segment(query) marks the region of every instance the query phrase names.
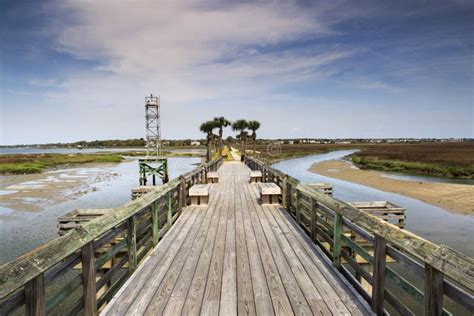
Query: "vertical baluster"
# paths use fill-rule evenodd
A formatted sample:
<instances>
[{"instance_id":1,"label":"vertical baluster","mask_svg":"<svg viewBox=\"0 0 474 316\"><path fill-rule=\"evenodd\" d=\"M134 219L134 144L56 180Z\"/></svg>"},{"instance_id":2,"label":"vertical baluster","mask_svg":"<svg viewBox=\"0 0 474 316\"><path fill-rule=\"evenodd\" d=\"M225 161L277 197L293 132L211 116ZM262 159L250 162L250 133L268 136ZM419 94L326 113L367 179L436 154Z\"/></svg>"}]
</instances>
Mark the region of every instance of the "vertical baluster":
<instances>
[{"instance_id":1,"label":"vertical baluster","mask_svg":"<svg viewBox=\"0 0 474 316\"><path fill-rule=\"evenodd\" d=\"M132 272L136 270L137 264L137 258L136 253L137 249L136 244L136 223L135 216L131 216L127 221L127 236L128 252L129 270L131 274Z\"/></svg>"},{"instance_id":2,"label":"vertical baluster","mask_svg":"<svg viewBox=\"0 0 474 316\"><path fill-rule=\"evenodd\" d=\"M282 203L284 208L288 209L288 185L287 181L288 177L285 175L283 179L282 190Z\"/></svg>"},{"instance_id":3,"label":"vertical baluster","mask_svg":"<svg viewBox=\"0 0 474 316\"><path fill-rule=\"evenodd\" d=\"M156 201L151 204L151 209L152 229L152 234L153 246L155 246L157 245L159 240L158 239L159 228L158 221L158 210L159 206L158 205L158 201Z\"/></svg>"},{"instance_id":4,"label":"vertical baluster","mask_svg":"<svg viewBox=\"0 0 474 316\"><path fill-rule=\"evenodd\" d=\"M341 214L337 213L336 212L334 220L333 239L333 264L338 270L341 266L341 239L343 226L342 225L342 220L343 218Z\"/></svg>"},{"instance_id":5,"label":"vertical baluster","mask_svg":"<svg viewBox=\"0 0 474 316\"><path fill-rule=\"evenodd\" d=\"M172 215L173 217L172 210L172 193L170 190L167 195L167 223L168 227L171 227L172 223Z\"/></svg>"},{"instance_id":6,"label":"vertical baluster","mask_svg":"<svg viewBox=\"0 0 474 316\"><path fill-rule=\"evenodd\" d=\"M296 193L296 211L295 209L296 219L297 223L301 224L301 193L297 188Z\"/></svg>"},{"instance_id":7,"label":"vertical baluster","mask_svg":"<svg viewBox=\"0 0 474 316\"><path fill-rule=\"evenodd\" d=\"M424 315L442 315L443 309L443 292L444 276L442 272L436 269L430 265L425 263L425 300Z\"/></svg>"},{"instance_id":8,"label":"vertical baluster","mask_svg":"<svg viewBox=\"0 0 474 316\"><path fill-rule=\"evenodd\" d=\"M312 198L310 198L311 221L310 227L311 235L312 240L315 241L317 240L317 224L318 220L317 207L317 202Z\"/></svg>"},{"instance_id":9,"label":"vertical baluster","mask_svg":"<svg viewBox=\"0 0 474 316\"><path fill-rule=\"evenodd\" d=\"M373 311L378 315L384 315L384 303L385 281L386 254L386 242L384 238L375 234L374 247L374 258L373 273L372 296L372 301L371 306Z\"/></svg>"},{"instance_id":10,"label":"vertical baluster","mask_svg":"<svg viewBox=\"0 0 474 316\"><path fill-rule=\"evenodd\" d=\"M97 308L96 285L96 273L95 266L94 245L93 241L87 244L81 249L82 265L83 294L84 310L84 315L97 315Z\"/></svg>"},{"instance_id":11,"label":"vertical baluster","mask_svg":"<svg viewBox=\"0 0 474 316\"><path fill-rule=\"evenodd\" d=\"M181 215L182 210L186 205L186 190L185 188L186 184L185 179L181 176L180 175L179 193L179 212Z\"/></svg>"},{"instance_id":12,"label":"vertical baluster","mask_svg":"<svg viewBox=\"0 0 474 316\"><path fill-rule=\"evenodd\" d=\"M33 316L46 315L45 304L45 294L44 275L45 274L41 273L33 279L26 284L25 285L25 314Z\"/></svg>"}]
</instances>

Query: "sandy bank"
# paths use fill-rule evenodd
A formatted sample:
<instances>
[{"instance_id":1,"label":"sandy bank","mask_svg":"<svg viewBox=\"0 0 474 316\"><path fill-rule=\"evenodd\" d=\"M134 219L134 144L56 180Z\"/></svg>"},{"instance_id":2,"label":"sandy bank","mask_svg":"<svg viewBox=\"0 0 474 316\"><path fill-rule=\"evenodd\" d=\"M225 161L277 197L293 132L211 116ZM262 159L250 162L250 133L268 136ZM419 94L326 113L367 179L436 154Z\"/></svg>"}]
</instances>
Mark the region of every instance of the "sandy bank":
<instances>
[{"instance_id":1,"label":"sandy bank","mask_svg":"<svg viewBox=\"0 0 474 316\"><path fill-rule=\"evenodd\" d=\"M313 165L309 170L321 175L352 182L360 184L384 191L399 194L420 200L427 203L441 207L451 212L470 215L474 215L474 186L470 185L440 183L405 181L383 177L381 172L376 171L353 169L350 163L338 160L332 160Z\"/></svg>"},{"instance_id":2,"label":"sandy bank","mask_svg":"<svg viewBox=\"0 0 474 316\"><path fill-rule=\"evenodd\" d=\"M0 176L0 206L13 210L37 212L43 210L47 207L58 203L77 198L90 192L98 190L95 184L104 181L109 181L118 175L109 168L115 164L87 164L77 168L71 168L51 170L38 174Z\"/></svg>"}]
</instances>

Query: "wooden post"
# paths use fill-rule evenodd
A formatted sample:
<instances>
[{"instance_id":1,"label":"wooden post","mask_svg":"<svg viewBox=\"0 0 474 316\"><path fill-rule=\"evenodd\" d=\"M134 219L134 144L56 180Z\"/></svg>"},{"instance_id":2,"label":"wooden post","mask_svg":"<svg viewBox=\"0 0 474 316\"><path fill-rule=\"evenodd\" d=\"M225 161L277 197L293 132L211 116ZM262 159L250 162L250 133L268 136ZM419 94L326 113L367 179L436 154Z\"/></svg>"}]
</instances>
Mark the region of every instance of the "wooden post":
<instances>
[{"instance_id":1,"label":"wooden post","mask_svg":"<svg viewBox=\"0 0 474 316\"><path fill-rule=\"evenodd\" d=\"M282 190L282 201L283 207L289 210L288 205L288 182L287 184L288 177L286 174L283 179Z\"/></svg>"},{"instance_id":2,"label":"wooden post","mask_svg":"<svg viewBox=\"0 0 474 316\"><path fill-rule=\"evenodd\" d=\"M292 190L291 183L290 185L287 181L287 191L286 189L287 195L287 210L291 212L292 204Z\"/></svg>"},{"instance_id":3,"label":"wooden post","mask_svg":"<svg viewBox=\"0 0 474 316\"><path fill-rule=\"evenodd\" d=\"M45 294L44 275L45 274L41 273L33 279L26 284L25 285L25 314L28 315L34 316L46 315L45 300Z\"/></svg>"},{"instance_id":4,"label":"wooden post","mask_svg":"<svg viewBox=\"0 0 474 316\"><path fill-rule=\"evenodd\" d=\"M137 266L136 243L136 225L135 216L131 216L127 221L127 233L128 255L129 269L130 273L132 273L136 270Z\"/></svg>"},{"instance_id":5,"label":"wooden post","mask_svg":"<svg viewBox=\"0 0 474 316\"><path fill-rule=\"evenodd\" d=\"M342 224L342 220L343 218L341 214L337 213L336 212L334 220L333 239L333 265L338 269L340 269L341 265L341 238L343 225Z\"/></svg>"},{"instance_id":6,"label":"wooden post","mask_svg":"<svg viewBox=\"0 0 474 316\"><path fill-rule=\"evenodd\" d=\"M301 224L301 209L300 205L301 201L301 192L298 190L296 190L296 211L295 209L296 220L298 224Z\"/></svg>"},{"instance_id":7,"label":"wooden post","mask_svg":"<svg viewBox=\"0 0 474 316\"><path fill-rule=\"evenodd\" d=\"M180 184L178 186L178 211L180 215L184 206L183 199L183 188L182 190L183 183L181 175L180 178Z\"/></svg>"},{"instance_id":8,"label":"wooden post","mask_svg":"<svg viewBox=\"0 0 474 316\"><path fill-rule=\"evenodd\" d=\"M443 273L428 264L425 263L425 298L424 315L442 315L443 311L443 291L444 277Z\"/></svg>"},{"instance_id":9,"label":"wooden post","mask_svg":"<svg viewBox=\"0 0 474 316\"><path fill-rule=\"evenodd\" d=\"M96 278L94 250L94 242L92 241L87 244L81 248L82 266L83 295L84 311L84 315L97 315L97 308L96 285Z\"/></svg>"},{"instance_id":10,"label":"wooden post","mask_svg":"<svg viewBox=\"0 0 474 316\"><path fill-rule=\"evenodd\" d=\"M180 177L181 185L181 189L182 207L186 207L187 205L187 197L186 182L183 176Z\"/></svg>"},{"instance_id":11,"label":"wooden post","mask_svg":"<svg viewBox=\"0 0 474 316\"><path fill-rule=\"evenodd\" d=\"M159 240L158 239L159 228L158 221L158 201L155 201L155 202L151 204L151 209L152 229L152 236L153 246L155 246L157 245Z\"/></svg>"},{"instance_id":12,"label":"wooden post","mask_svg":"<svg viewBox=\"0 0 474 316\"><path fill-rule=\"evenodd\" d=\"M379 235L375 235L374 246L374 258L373 273L372 296L372 301L371 306L373 311L378 315L384 315L384 303L385 281L386 254L386 249L387 247L385 239Z\"/></svg>"},{"instance_id":13,"label":"wooden post","mask_svg":"<svg viewBox=\"0 0 474 316\"><path fill-rule=\"evenodd\" d=\"M168 227L171 227L172 225L172 202L171 193L170 191L167 195L167 221Z\"/></svg>"},{"instance_id":14,"label":"wooden post","mask_svg":"<svg viewBox=\"0 0 474 316\"><path fill-rule=\"evenodd\" d=\"M318 220L317 207L317 202L312 198L310 198L311 219L310 229L311 233L311 237L313 241L316 241L317 239L317 224Z\"/></svg>"}]
</instances>

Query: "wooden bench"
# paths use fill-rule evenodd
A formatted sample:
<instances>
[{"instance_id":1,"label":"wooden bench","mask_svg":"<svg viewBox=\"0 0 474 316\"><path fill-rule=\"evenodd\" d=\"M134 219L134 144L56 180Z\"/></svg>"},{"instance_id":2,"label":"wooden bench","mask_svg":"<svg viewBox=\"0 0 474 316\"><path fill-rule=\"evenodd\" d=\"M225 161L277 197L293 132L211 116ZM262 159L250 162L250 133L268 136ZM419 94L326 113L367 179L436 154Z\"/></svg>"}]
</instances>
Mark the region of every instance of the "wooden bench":
<instances>
[{"instance_id":1,"label":"wooden bench","mask_svg":"<svg viewBox=\"0 0 474 316\"><path fill-rule=\"evenodd\" d=\"M333 190L333 186L331 184L323 183L313 183L307 185L317 190L322 193L326 194L327 195L332 195Z\"/></svg>"},{"instance_id":2,"label":"wooden bench","mask_svg":"<svg viewBox=\"0 0 474 316\"><path fill-rule=\"evenodd\" d=\"M261 197L262 204L279 204L279 198L281 195L281 189L277 184L273 183L259 183L260 195L260 199Z\"/></svg>"},{"instance_id":3,"label":"wooden bench","mask_svg":"<svg viewBox=\"0 0 474 316\"><path fill-rule=\"evenodd\" d=\"M262 182L262 180L263 176L261 171L250 171L250 180L251 184L253 182L257 183L258 182Z\"/></svg>"},{"instance_id":4,"label":"wooden bench","mask_svg":"<svg viewBox=\"0 0 474 316\"><path fill-rule=\"evenodd\" d=\"M208 172L207 175L207 183L218 183L219 181L219 177L218 172Z\"/></svg>"},{"instance_id":5,"label":"wooden bench","mask_svg":"<svg viewBox=\"0 0 474 316\"><path fill-rule=\"evenodd\" d=\"M157 188L157 186L139 186L139 187L132 189L131 198L133 200L142 196L143 195L148 193Z\"/></svg>"},{"instance_id":6,"label":"wooden bench","mask_svg":"<svg viewBox=\"0 0 474 316\"><path fill-rule=\"evenodd\" d=\"M209 196L209 185L207 184L197 184L192 186L189 190L189 195L191 198L191 205L206 205L208 204Z\"/></svg>"}]
</instances>

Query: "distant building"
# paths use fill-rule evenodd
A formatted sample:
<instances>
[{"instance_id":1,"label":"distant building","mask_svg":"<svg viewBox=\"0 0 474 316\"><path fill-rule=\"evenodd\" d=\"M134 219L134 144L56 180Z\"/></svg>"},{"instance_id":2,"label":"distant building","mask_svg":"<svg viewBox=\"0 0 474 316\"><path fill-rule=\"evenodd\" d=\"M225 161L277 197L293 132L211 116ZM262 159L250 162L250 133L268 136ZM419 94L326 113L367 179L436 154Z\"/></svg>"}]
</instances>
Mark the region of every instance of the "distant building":
<instances>
[{"instance_id":1,"label":"distant building","mask_svg":"<svg viewBox=\"0 0 474 316\"><path fill-rule=\"evenodd\" d=\"M191 146L199 146L202 144L198 141L191 141Z\"/></svg>"}]
</instances>

